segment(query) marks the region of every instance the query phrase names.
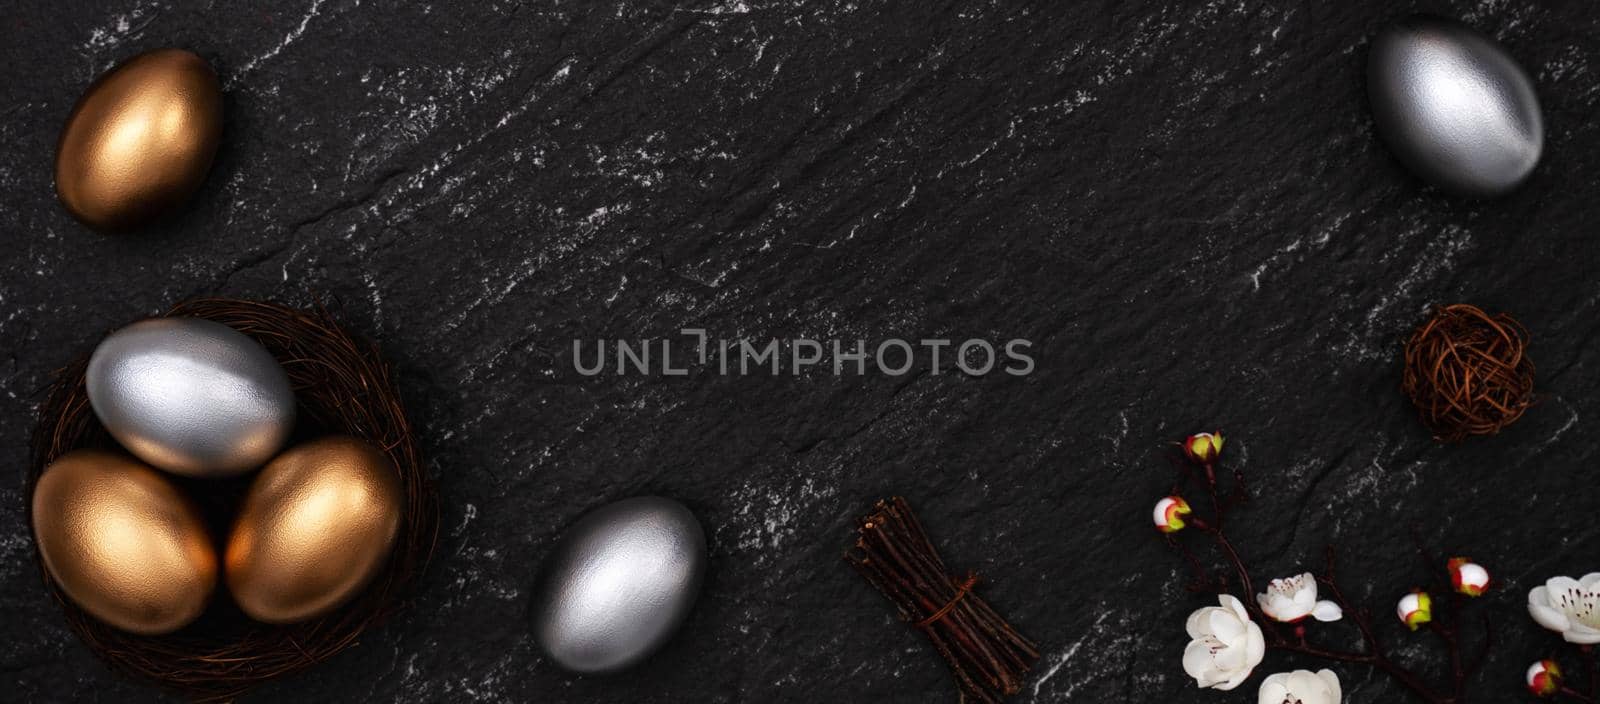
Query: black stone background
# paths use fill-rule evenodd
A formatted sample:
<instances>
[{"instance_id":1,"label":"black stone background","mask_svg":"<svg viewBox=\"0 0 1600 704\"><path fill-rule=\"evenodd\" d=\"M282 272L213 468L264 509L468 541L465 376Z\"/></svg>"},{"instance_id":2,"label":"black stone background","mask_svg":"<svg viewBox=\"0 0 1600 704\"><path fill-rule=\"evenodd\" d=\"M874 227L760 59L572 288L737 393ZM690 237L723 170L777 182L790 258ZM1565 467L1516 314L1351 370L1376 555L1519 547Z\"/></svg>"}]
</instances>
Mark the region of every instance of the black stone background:
<instances>
[{"instance_id":1,"label":"black stone background","mask_svg":"<svg viewBox=\"0 0 1600 704\"><path fill-rule=\"evenodd\" d=\"M1525 591L1551 576L1597 570L1596 401L1594 201L1600 140L1600 15L1589 2L934 2L730 2L675 7L615 2L417 4L318 0L254 6L173 2L27 3L0 9L0 439L0 700L148 701L157 694L109 674L67 630L40 585L23 516L25 442L49 374L111 329L190 297L215 294L307 302L314 291L337 299L349 324L375 337L397 367L444 503L439 551L407 614L312 673L263 689L254 701L954 701L944 665L839 558L857 515L891 492L910 496L954 565L986 574L982 592L1042 645L1043 657L1021 701L1253 702L1259 677L1234 693L1197 692L1180 668L1184 616L1209 600L1184 592L1182 563L1151 531L1149 509L1170 483L1167 442L1215 426L1261 494L1234 528L1263 579L1318 565L1324 544L1340 546L1348 590L1377 610L1384 636L1404 658L1438 653L1428 636L1407 636L1387 614L1422 573L1405 532L1412 521L1440 552L1472 554L1506 581L1487 602L1500 640L1476 701L1523 701L1522 669L1560 644L1525 616ZM1535 77L1548 124L1545 160L1523 190L1496 202L1457 201L1419 185L1379 144L1364 100L1364 50L1378 28L1413 8L1457 16L1499 38ZM645 492L676 497L694 509L709 530L712 569L694 615L667 649L639 668L611 678L569 677L539 655L529 636L530 585L552 541L588 507ZM171 45L193 48L214 63L226 82L226 140L206 185L178 219L135 236L86 232L57 206L50 177L54 140L72 104L94 75L138 51ZM580 376L570 361L572 339L669 337L685 326L728 338L1025 338L1035 342L1033 375ZM1532 329L1543 404L1499 438L1436 446L1399 393L1398 343L1431 305L1459 300L1514 313ZM1408 701L1380 675L1340 665L1348 702ZM1259 674L1321 664L1270 655ZM1353 641L1349 625L1317 631L1337 645Z\"/></svg>"}]
</instances>

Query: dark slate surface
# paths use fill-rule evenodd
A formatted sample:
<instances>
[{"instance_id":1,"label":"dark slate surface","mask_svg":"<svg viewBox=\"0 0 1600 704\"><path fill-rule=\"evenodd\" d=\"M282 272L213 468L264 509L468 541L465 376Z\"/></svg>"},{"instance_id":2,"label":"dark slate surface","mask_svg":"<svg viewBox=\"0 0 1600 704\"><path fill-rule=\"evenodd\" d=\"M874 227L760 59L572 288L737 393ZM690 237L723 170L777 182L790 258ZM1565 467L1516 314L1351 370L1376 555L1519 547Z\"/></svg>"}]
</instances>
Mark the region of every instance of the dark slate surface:
<instances>
[{"instance_id":1,"label":"dark slate surface","mask_svg":"<svg viewBox=\"0 0 1600 704\"><path fill-rule=\"evenodd\" d=\"M1586 2L1420 3L1495 34L1536 78L1548 123L1547 157L1525 189L1496 203L1460 202L1421 187L1377 143L1363 95L1366 38L1413 3L966 3L728 2L678 10L632 3L418 4L314 0L245 11L187 2L9 3L0 20L0 229L0 462L0 699L147 701L158 695L108 673L67 630L39 584L22 508L26 434L49 373L114 327L189 297L216 294L307 302L314 291L340 300L348 322L379 340L399 371L443 498L439 553L408 613L313 673L267 688L256 701L950 701L955 697L944 667L839 558L855 516L888 492L910 496L954 563L986 574L984 590L1045 652L1022 701L1254 701L1256 681L1234 694L1196 693L1180 669L1184 615L1208 601L1181 590L1181 564L1150 531L1148 509L1170 482L1163 446L1184 433L1219 426L1262 495L1240 520L1238 540L1269 578L1314 565L1328 542L1345 551L1349 589L1379 610L1385 634L1405 656L1435 652L1387 619L1394 598L1422 576L1404 533L1412 520L1441 552L1470 552L1507 580L1490 602L1500 641L1477 700L1518 701L1522 668L1559 645L1524 615L1525 590L1551 576L1597 569L1595 386L1600 379L1592 208L1597 187L1600 17ZM698 609L668 651L620 677L572 678L541 657L529 638L530 582L556 536L589 506L642 492L677 496L702 516L712 542L712 569ZM52 143L73 101L96 73L145 48L192 47L217 65L227 87L225 144L207 184L181 218L138 235L108 237L84 231L57 206L51 184ZM727 338L1026 338L1035 342L1033 375L579 376L571 368L571 339L667 337L688 326ZM1398 342L1430 304L1457 300L1515 313L1533 330L1543 404L1498 439L1436 447L1399 393ZM1401 701L1400 691L1360 668L1338 667L1352 702ZM1269 656L1263 672L1316 664Z\"/></svg>"}]
</instances>

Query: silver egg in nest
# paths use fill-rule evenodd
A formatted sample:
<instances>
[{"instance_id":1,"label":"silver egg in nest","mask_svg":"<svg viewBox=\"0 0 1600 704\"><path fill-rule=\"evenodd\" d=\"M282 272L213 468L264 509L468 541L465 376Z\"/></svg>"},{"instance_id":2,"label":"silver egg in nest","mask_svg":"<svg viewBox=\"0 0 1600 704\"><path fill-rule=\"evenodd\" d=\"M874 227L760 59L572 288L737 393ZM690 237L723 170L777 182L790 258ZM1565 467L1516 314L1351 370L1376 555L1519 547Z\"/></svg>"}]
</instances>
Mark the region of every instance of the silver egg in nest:
<instances>
[{"instance_id":1,"label":"silver egg in nest","mask_svg":"<svg viewBox=\"0 0 1600 704\"><path fill-rule=\"evenodd\" d=\"M1447 191L1470 197L1491 197L1506 194L1528 178L1542 155L1545 128L1531 78L1496 41L1457 21L1419 14L1400 21L1382 31L1372 42L1367 64L1369 96L1377 128L1396 156L1420 177Z\"/></svg>"},{"instance_id":2,"label":"silver egg in nest","mask_svg":"<svg viewBox=\"0 0 1600 704\"><path fill-rule=\"evenodd\" d=\"M110 434L130 452L154 466L182 475L201 477L231 476L260 467L279 451L294 428L295 400L287 375L270 353L256 341L221 323L195 318L155 318L134 323L112 333L95 348L86 372L87 394L94 412Z\"/></svg>"},{"instance_id":3,"label":"silver egg in nest","mask_svg":"<svg viewBox=\"0 0 1600 704\"><path fill-rule=\"evenodd\" d=\"M546 654L565 669L585 674L613 672L640 662L668 641L688 616L697 597L707 561L707 550L703 529L692 513L679 502L659 497L637 497L610 503L585 515L563 535L545 564L534 608L534 635Z\"/></svg>"}]
</instances>

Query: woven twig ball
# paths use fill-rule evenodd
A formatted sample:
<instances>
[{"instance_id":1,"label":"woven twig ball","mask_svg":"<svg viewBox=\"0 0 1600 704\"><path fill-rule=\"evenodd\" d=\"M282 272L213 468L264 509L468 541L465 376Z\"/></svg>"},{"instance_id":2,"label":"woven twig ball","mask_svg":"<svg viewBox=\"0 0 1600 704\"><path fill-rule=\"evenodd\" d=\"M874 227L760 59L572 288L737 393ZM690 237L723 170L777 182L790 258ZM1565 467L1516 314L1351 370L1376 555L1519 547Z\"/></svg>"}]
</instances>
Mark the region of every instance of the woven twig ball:
<instances>
[{"instance_id":1,"label":"woven twig ball","mask_svg":"<svg viewBox=\"0 0 1600 704\"><path fill-rule=\"evenodd\" d=\"M1422 419L1440 442L1458 442L1471 436L1492 435L1519 419L1534 402L1534 365L1526 353L1529 337L1525 328L1508 314L1490 315L1473 305L1457 304L1436 308L1430 318L1417 329L1405 345L1402 389L1419 411Z\"/></svg>"},{"instance_id":2,"label":"woven twig ball","mask_svg":"<svg viewBox=\"0 0 1600 704\"><path fill-rule=\"evenodd\" d=\"M121 631L99 621L69 600L39 562L44 584L63 610L69 626L91 650L115 670L201 701L227 701L269 680L305 670L356 644L364 632L392 614L429 559L436 537L436 500L393 378L375 346L349 334L326 308L300 309L269 303L229 299L202 299L179 304L165 315L202 318L226 324L262 344L284 367L296 397L299 419L290 445L328 433L359 437L385 452L397 470L404 495L400 531L386 565L356 597L326 615L295 624L273 626L248 619L220 589L206 612L195 622L169 635L143 636ZM85 387L86 354L60 372L40 410L34 437L26 497L45 468L60 455L82 447L117 447L91 410ZM251 477L232 480L174 480L195 500L216 530L233 515Z\"/></svg>"}]
</instances>

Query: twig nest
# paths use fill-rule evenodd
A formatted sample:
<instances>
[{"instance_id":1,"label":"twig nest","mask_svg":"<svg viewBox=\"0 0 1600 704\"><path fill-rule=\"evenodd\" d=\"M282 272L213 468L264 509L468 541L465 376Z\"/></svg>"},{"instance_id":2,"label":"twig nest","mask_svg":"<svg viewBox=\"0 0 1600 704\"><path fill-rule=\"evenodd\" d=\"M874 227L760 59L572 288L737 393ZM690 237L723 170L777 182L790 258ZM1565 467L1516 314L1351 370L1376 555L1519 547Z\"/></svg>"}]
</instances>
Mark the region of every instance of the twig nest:
<instances>
[{"instance_id":1,"label":"twig nest","mask_svg":"<svg viewBox=\"0 0 1600 704\"><path fill-rule=\"evenodd\" d=\"M199 701L228 701L269 680L296 673L324 661L358 642L366 631L393 613L427 562L436 538L436 498L391 372L374 345L351 334L324 308L299 309L269 303L230 299L202 299L180 304L163 317L207 320L224 325L259 343L285 370L298 410L291 444L298 446L331 435L360 439L391 473L393 500L398 503L398 526L385 526L386 547L380 561L360 569L364 585L339 606L292 623L270 623L247 616L250 606L219 595L194 619L172 633L139 633L171 628L131 629L106 622L68 596L69 587L42 565L45 583L63 610L67 623L90 649L117 671L159 684ZM123 452L90 408L86 380L87 357L63 369L40 409L26 489L32 496L46 466L73 452ZM210 535L238 534L230 530L252 478L190 479L174 479L192 500Z\"/></svg>"},{"instance_id":2,"label":"twig nest","mask_svg":"<svg viewBox=\"0 0 1600 704\"><path fill-rule=\"evenodd\" d=\"M1422 419L1440 442L1458 442L1471 436L1495 434L1521 417L1534 401L1534 366L1526 353L1529 336L1527 330L1508 314L1490 315L1473 305L1457 304L1437 308L1429 319L1416 330L1405 345L1402 389L1418 409Z\"/></svg>"}]
</instances>

